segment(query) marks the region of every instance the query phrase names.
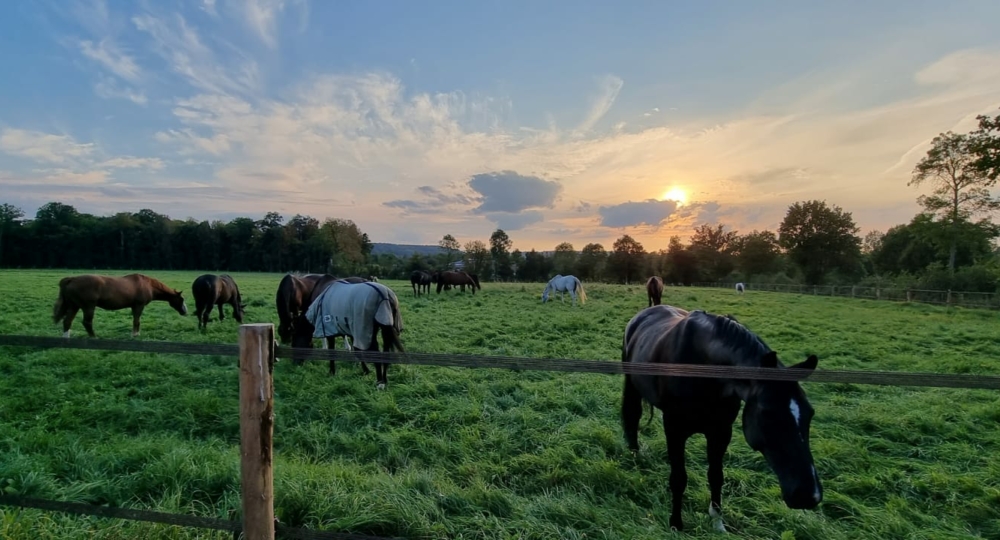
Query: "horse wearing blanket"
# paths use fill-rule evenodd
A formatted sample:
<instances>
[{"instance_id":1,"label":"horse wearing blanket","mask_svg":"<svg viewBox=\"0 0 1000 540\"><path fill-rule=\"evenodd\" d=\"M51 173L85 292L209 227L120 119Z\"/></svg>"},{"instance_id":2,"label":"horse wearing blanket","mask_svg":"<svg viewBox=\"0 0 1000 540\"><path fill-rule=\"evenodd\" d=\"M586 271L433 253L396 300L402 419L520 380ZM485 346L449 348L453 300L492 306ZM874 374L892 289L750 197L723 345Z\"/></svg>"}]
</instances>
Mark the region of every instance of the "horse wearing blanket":
<instances>
[{"instance_id":1,"label":"horse wearing blanket","mask_svg":"<svg viewBox=\"0 0 1000 540\"><path fill-rule=\"evenodd\" d=\"M384 352L394 348L401 352L405 351L399 337L403 327L397 298L393 291L384 285L372 282L352 283L345 280L339 280L330 284L311 304L304 315L300 316L294 327L293 347L312 348L312 338L326 339L338 336L350 337L353 350L365 351L377 346L376 336L381 329ZM384 389L387 384L387 363L375 362L377 388ZM330 373L335 374L334 360L330 360ZM368 367L362 362L363 373L368 374Z\"/></svg>"},{"instance_id":2,"label":"horse wearing blanket","mask_svg":"<svg viewBox=\"0 0 1000 540\"><path fill-rule=\"evenodd\" d=\"M822 501L822 490L809 445L809 430L814 411L797 381L757 380L625 374L621 411L625 437L632 452L638 451L638 432L643 400L663 411L663 423L670 469L669 485L672 495L671 527L683 531L681 511L687 476L685 465L685 442L695 433L705 434L710 494L709 512L718 531L725 531L721 511L721 490L723 482L723 458L732 439L732 426L744 401L743 434L749 446L762 454L777 477L784 503L791 509L812 509ZM622 350L622 362L658 364L685 364L754 367L797 372L804 378L816 368L817 358L813 354L801 363L786 368L779 362L776 354L757 336L731 317L714 315L699 310L690 312L668 305L659 305L643 309L629 321L625 328Z\"/></svg>"}]
</instances>

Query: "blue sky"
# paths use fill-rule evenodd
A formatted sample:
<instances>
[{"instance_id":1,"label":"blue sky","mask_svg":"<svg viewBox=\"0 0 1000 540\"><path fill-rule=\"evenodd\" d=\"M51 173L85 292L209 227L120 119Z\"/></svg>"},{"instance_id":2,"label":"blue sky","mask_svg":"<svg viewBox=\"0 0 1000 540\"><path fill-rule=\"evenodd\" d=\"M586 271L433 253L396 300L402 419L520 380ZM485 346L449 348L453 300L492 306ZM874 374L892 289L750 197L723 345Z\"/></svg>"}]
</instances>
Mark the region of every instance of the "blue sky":
<instances>
[{"instance_id":1,"label":"blue sky","mask_svg":"<svg viewBox=\"0 0 1000 540\"><path fill-rule=\"evenodd\" d=\"M99 214L149 207L177 218L227 218L237 214L260 216L267 210L352 219L376 241L433 243L448 232L463 241L486 238L500 225L522 249L550 249L561 241L610 243L626 232L656 250L699 223L720 221L740 231L776 227L791 202L818 197L852 212L864 231L907 221L916 211L917 190L906 186L910 171L936 133L972 129L976 114L997 112L1000 102L1000 38L990 24L1000 18L1000 4L994 2L856 2L820 3L760 2L407 2L276 0L44 1L11 0L0 9L0 129L0 198L30 212L53 199Z\"/></svg>"}]
</instances>

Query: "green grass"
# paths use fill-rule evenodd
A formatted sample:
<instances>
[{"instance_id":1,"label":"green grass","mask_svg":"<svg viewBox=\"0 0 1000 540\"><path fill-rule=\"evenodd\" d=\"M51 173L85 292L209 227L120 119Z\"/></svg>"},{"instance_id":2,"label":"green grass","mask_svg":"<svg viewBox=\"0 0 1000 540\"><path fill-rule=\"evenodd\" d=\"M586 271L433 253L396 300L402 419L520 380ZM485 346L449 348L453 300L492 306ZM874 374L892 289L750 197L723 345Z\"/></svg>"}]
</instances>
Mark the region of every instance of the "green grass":
<instances>
[{"instance_id":1,"label":"green grass","mask_svg":"<svg viewBox=\"0 0 1000 540\"><path fill-rule=\"evenodd\" d=\"M689 483L684 511L687 534L670 533L665 442L658 421L641 431L641 453L634 459L626 449L619 424L620 376L392 365L387 392L379 392L356 364L341 363L335 378L320 361L297 367L284 360L275 367L275 488L277 516L288 525L382 535L459 539L572 539L711 538L703 437L688 443ZM239 513L238 386L235 358L12 348L0 349L0 489L29 496L233 518ZM853 539L1000 538L1000 392L806 383L805 388L817 412L812 429L813 452L825 487L825 501L817 511L792 511L783 506L775 476L743 440L739 424L727 458L723 502L728 529L740 538ZM788 364L817 353L821 369L867 369L1000 374L1000 326L994 312L857 300L721 290L667 288L664 303L732 314L764 338ZM403 339L409 351L556 357L617 361L623 325L647 303L642 286L589 285L587 305L540 304L541 284L486 284L476 296L454 292L413 299L408 283L389 282L401 299L405 328ZM223 533L0 507L0 538L230 538ZM62 271L0 271L0 332L58 337L62 329L51 324L51 310ZM139 339L236 343L238 325L230 318L199 333L194 316L180 317L163 303L148 306ZM278 322L272 300L280 275L236 275L249 306L247 322ZM130 313L98 311L94 325L99 338L130 340ZM154 272L172 286L189 291L195 273ZM73 329L74 340L85 335L79 319Z\"/></svg>"}]
</instances>

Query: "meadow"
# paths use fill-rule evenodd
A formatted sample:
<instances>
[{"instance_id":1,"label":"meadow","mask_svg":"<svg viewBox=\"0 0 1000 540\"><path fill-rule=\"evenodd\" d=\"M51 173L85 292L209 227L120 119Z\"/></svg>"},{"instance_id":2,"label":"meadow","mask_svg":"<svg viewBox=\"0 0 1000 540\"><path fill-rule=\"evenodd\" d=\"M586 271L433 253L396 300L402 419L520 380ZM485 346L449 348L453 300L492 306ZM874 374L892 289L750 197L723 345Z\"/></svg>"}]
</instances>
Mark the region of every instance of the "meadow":
<instances>
[{"instance_id":1,"label":"meadow","mask_svg":"<svg viewBox=\"0 0 1000 540\"><path fill-rule=\"evenodd\" d=\"M275 366L275 513L285 524L387 536L460 539L573 539L720 538L710 527L703 437L695 436L688 444L689 479L682 535L669 531L669 473L661 424L643 417L638 457L627 452L619 422L621 376L391 365L388 389L380 393L356 364L340 363L334 378L321 361L298 367L284 360ZM234 358L0 347L0 490L27 496L232 518L239 509L238 374ZM723 503L727 527L736 538L799 539L1000 539L1000 396L999 392L808 383L803 385L815 409L811 443L826 495L817 511L790 511L782 503L776 478L743 439L738 419L727 459ZM817 353L821 368L1000 374L1000 327L997 312L839 298L667 287L663 303L733 315L759 335L789 364ZM585 284L589 299L584 307L539 302L543 284L485 284L475 296L454 291L413 298L409 283L388 282L400 298L405 327L403 342L409 351L618 361L623 325L647 303L643 286ZM0 537L15 539L152 538L232 538L225 533L0 507ZM59 279L75 272L61 271L0 271L0 333L60 336L50 317ZM235 344L238 324L230 317L199 332L194 316L180 317L162 302L146 308L140 339ZM234 274L249 305L246 322L278 322L273 297L281 275ZM99 338L130 340L130 313L97 311L95 329ZM191 272L149 272L186 293L192 315ZM73 340L85 336L79 317L73 326Z\"/></svg>"}]
</instances>

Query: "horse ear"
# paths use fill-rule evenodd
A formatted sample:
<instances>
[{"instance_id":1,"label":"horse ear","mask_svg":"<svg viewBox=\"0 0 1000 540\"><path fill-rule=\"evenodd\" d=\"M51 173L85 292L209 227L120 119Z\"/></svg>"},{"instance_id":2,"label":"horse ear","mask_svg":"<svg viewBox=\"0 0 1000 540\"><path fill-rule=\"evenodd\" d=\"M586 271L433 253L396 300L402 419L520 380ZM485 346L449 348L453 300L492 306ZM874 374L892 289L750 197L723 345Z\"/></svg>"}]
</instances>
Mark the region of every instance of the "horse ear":
<instances>
[{"instance_id":1,"label":"horse ear","mask_svg":"<svg viewBox=\"0 0 1000 540\"><path fill-rule=\"evenodd\" d=\"M816 355L809 355L809 357L804 361L800 363L790 366L790 369L805 369L811 371L816 369L818 363L818 359Z\"/></svg>"},{"instance_id":2,"label":"horse ear","mask_svg":"<svg viewBox=\"0 0 1000 540\"><path fill-rule=\"evenodd\" d=\"M763 356L760 363L761 367L768 368L776 368L778 359L776 352L770 351Z\"/></svg>"}]
</instances>

